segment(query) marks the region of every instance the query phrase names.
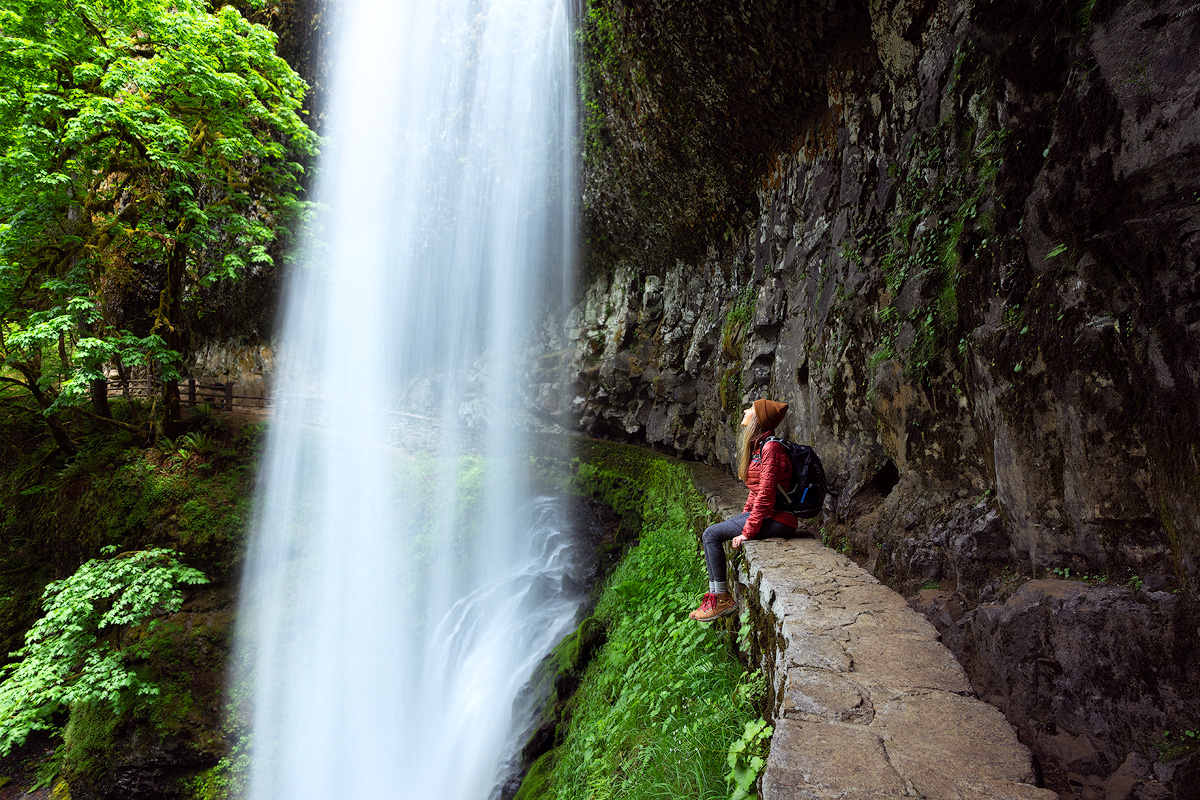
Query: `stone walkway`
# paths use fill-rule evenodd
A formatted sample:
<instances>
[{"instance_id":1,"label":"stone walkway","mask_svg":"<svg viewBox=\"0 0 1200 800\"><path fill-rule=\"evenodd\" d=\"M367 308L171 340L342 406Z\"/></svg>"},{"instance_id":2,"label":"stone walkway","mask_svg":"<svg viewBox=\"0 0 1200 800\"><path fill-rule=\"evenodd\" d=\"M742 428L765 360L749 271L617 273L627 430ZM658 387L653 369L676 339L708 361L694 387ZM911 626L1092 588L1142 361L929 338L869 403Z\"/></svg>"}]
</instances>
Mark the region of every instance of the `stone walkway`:
<instances>
[{"instance_id":1,"label":"stone walkway","mask_svg":"<svg viewBox=\"0 0 1200 800\"><path fill-rule=\"evenodd\" d=\"M842 555L809 538L750 541L744 547L745 561L730 560L740 606L755 620L752 650L768 677L775 729L769 757L761 780L762 800L817 800L922 797L937 800L1057 800L1057 793L1034 786L1033 758L999 710L977 699L963 670L927 620L909 608L904 599ZM740 512L746 496L745 488L720 469L694 464L693 475L713 511L724 517Z\"/></svg>"}]
</instances>

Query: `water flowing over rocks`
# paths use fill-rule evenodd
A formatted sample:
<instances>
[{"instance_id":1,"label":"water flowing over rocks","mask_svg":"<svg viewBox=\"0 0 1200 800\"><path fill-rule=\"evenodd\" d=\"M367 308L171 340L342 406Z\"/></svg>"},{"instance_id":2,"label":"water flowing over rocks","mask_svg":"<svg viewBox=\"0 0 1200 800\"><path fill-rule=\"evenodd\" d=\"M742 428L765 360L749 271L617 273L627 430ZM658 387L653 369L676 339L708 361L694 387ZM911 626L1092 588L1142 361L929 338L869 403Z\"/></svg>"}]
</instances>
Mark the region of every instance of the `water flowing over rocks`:
<instances>
[{"instance_id":1,"label":"water flowing over rocks","mask_svg":"<svg viewBox=\"0 0 1200 800\"><path fill-rule=\"evenodd\" d=\"M573 549L557 503L535 492L527 431L510 424L525 404L517 385L527 366L521 357L543 305L561 297L574 246L572 6L555 0L531 3L404 3L364 0L339 7L323 142L313 223L282 307L276 401L264 451L239 603L236 665L252 699L254 748L245 795L254 800L386 796L486 797L513 735L513 702L535 665L569 631L579 602ZM437 433L437 448L425 455L390 446L409 420ZM486 357L486 372L471 369Z\"/></svg>"}]
</instances>

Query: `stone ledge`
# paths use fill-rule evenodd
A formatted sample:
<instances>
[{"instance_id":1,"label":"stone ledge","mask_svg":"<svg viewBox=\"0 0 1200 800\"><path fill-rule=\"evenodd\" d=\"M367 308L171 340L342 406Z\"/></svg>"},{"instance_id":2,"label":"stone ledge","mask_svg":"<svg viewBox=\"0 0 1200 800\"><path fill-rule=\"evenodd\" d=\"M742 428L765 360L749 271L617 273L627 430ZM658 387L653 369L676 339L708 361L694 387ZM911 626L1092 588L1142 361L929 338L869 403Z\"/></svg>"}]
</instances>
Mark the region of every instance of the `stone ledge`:
<instances>
[{"instance_id":1,"label":"stone ledge","mask_svg":"<svg viewBox=\"0 0 1200 800\"><path fill-rule=\"evenodd\" d=\"M741 558L730 558L730 574L741 608L752 618L751 654L768 677L769 701L776 731L761 782L763 800L832 800L839 798L923 797L932 800L1057 800L1055 792L1036 787L1032 758L1000 711L977 698L963 670L927 620L910 609L904 599L842 555L809 538L747 541ZM746 490L723 470L696 464L692 473L711 510L723 516L740 512Z\"/></svg>"}]
</instances>

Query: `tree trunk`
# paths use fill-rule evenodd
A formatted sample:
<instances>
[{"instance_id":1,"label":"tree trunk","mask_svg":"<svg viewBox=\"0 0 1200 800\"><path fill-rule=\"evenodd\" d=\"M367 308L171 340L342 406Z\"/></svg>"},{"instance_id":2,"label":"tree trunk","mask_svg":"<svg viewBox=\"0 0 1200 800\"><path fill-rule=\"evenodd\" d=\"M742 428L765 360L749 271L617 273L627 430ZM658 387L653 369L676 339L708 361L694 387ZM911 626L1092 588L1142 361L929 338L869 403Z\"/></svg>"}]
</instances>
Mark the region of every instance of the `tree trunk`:
<instances>
[{"instance_id":1,"label":"tree trunk","mask_svg":"<svg viewBox=\"0 0 1200 800\"><path fill-rule=\"evenodd\" d=\"M162 387L164 408L163 435L170 439L175 439L182 432L181 409L179 388L177 380L165 380Z\"/></svg>"},{"instance_id":2,"label":"tree trunk","mask_svg":"<svg viewBox=\"0 0 1200 800\"><path fill-rule=\"evenodd\" d=\"M66 338L64 334L60 332L58 339L58 348L60 359L60 372L65 381L70 372L70 365L66 347Z\"/></svg>"},{"instance_id":3,"label":"tree trunk","mask_svg":"<svg viewBox=\"0 0 1200 800\"><path fill-rule=\"evenodd\" d=\"M52 414L43 413L43 417L50 429L53 438L58 449L68 456L73 456L77 453L77 449L70 438L65 428L56 413ZM17 363L12 365L25 377L26 385L40 408L45 412L52 405L52 400L38 385L38 375L34 368L24 364Z\"/></svg>"},{"instance_id":4,"label":"tree trunk","mask_svg":"<svg viewBox=\"0 0 1200 800\"><path fill-rule=\"evenodd\" d=\"M93 413L97 416L107 419L112 419L112 414L108 399L108 384L107 379L101 379L90 381L90 386L91 400L93 408Z\"/></svg>"},{"instance_id":5,"label":"tree trunk","mask_svg":"<svg viewBox=\"0 0 1200 800\"><path fill-rule=\"evenodd\" d=\"M164 303L167 318L165 339L168 349L178 352L182 358L183 343L182 327L183 323L182 298L182 291L186 254L185 250L177 239L172 248L167 261L167 271ZM181 408L178 381L173 379L163 381L162 391L163 409L163 434L170 439L176 438L181 432Z\"/></svg>"},{"instance_id":6,"label":"tree trunk","mask_svg":"<svg viewBox=\"0 0 1200 800\"><path fill-rule=\"evenodd\" d=\"M124 366L122 361L118 358L114 358L114 363L116 367L123 398L131 405L132 399L130 391L130 370Z\"/></svg>"}]
</instances>

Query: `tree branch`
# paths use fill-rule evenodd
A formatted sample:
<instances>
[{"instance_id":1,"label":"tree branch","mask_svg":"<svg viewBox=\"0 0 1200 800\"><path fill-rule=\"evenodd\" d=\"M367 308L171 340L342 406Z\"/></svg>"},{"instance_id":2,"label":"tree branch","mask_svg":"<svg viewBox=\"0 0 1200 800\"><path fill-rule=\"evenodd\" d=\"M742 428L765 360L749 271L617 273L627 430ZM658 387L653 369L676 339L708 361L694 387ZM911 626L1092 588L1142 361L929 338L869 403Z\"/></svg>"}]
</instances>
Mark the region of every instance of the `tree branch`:
<instances>
[{"instance_id":1,"label":"tree branch","mask_svg":"<svg viewBox=\"0 0 1200 800\"><path fill-rule=\"evenodd\" d=\"M94 421L121 429L141 437L149 438L148 431L144 428L114 419L101 416L84 408L73 406L72 411L84 417Z\"/></svg>"},{"instance_id":2,"label":"tree branch","mask_svg":"<svg viewBox=\"0 0 1200 800\"><path fill-rule=\"evenodd\" d=\"M103 34L90 19L82 9L77 9L78 15L84 25L96 38L100 40L102 46L107 48L108 44Z\"/></svg>"}]
</instances>

